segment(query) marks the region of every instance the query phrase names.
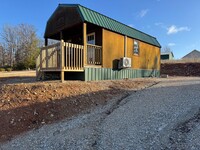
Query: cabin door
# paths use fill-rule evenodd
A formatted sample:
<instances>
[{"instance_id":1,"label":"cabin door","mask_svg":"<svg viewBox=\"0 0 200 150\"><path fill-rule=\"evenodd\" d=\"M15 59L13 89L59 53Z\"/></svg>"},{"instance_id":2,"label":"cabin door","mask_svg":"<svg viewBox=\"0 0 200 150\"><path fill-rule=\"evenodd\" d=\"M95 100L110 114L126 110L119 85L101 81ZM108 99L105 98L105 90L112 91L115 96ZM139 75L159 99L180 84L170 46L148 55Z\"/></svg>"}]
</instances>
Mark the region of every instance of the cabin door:
<instances>
[{"instance_id":1,"label":"cabin door","mask_svg":"<svg viewBox=\"0 0 200 150\"><path fill-rule=\"evenodd\" d=\"M88 64L95 64L95 47L92 45L95 45L95 33L91 33L87 35L87 45L88 43L87 50L87 60Z\"/></svg>"}]
</instances>

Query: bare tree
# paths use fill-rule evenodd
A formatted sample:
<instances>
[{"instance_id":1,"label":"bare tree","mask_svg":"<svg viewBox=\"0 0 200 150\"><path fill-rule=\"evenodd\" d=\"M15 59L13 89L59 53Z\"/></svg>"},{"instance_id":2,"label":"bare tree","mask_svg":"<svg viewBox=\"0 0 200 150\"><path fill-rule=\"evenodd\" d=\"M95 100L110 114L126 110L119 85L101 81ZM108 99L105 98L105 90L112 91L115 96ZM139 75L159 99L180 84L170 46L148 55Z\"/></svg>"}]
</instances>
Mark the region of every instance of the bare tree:
<instances>
[{"instance_id":1,"label":"bare tree","mask_svg":"<svg viewBox=\"0 0 200 150\"><path fill-rule=\"evenodd\" d=\"M5 25L3 28L1 35L2 38L4 43L4 48L7 54L8 58L7 63L9 66L13 66L15 62L15 58L16 46L16 36L15 27L9 25Z\"/></svg>"},{"instance_id":2,"label":"bare tree","mask_svg":"<svg viewBox=\"0 0 200 150\"><path fill-rule=\"evenodd\" d=\"M4 64L3 60L4 56L3 57L4 50L2 44L0 44L0 67L4 66Z\"/></svg>"},{"instance_id":3,"label":"bare tree","mask_svg":"<svg viewBox=\"0 0 200 150\"><path fill-rule=\"evenodd\" d=\"M162 48L161 51L163 53L168 53L172 52L170 47L166 46Z\"/></svg>"},{"instance_id":4,"label":"bare tree","mask_svg":"<svg viewBox=\"0 0 200 150\"><path fill-rule=\"evenodd\" d=\"M24 24L19 24L21 25L17 26L16 31L18 36L17 37L17 51L15 56L17 64L23 65L23 67L27 68L36 66L35 65L35 59L38 54L39 50L38 49L39 43L39 39L38 39L36 34L36 30L32 25Z\"/></svg>"},{"instance_id":5,"label":"bare tree","mask_svg":"<svg viewBox=\"0 0 200 150\"><path fill-rule=\"evenodd\" d=\"M3 40L4 46L3 46L6 51L6 53L9 57L9 63L7 63L11 66L14 66L20 69L33 68L35 65L35 59L38 54L39 50L38 49L39 43L39 39L38 39L36 34L36 30L34 27L34 26L26 24L22 24L15 26L16 27L5 25L7 26L4 26L2 31L1 36Z\"/></svg>"}]
</instances>

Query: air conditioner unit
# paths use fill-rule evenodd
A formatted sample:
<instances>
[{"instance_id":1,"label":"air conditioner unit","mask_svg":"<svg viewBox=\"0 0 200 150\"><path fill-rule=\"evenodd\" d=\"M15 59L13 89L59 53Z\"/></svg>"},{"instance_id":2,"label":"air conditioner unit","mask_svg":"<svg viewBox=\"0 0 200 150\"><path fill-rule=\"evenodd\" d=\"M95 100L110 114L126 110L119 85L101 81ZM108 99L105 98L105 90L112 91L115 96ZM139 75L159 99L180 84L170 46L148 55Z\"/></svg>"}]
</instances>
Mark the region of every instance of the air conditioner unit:
<instances>
[{"instance_id":1,"label":"air conditioner unit","mask_svg":"<svg viewBox=\"0 0 200 150\"><path fill-rule=\"evenodd\" d=\"M126 68L130 68L131 66L131 58L125 57L121 58L120 57L119 64L118 65L119 69Z\"/></svg>"}]
</instances>

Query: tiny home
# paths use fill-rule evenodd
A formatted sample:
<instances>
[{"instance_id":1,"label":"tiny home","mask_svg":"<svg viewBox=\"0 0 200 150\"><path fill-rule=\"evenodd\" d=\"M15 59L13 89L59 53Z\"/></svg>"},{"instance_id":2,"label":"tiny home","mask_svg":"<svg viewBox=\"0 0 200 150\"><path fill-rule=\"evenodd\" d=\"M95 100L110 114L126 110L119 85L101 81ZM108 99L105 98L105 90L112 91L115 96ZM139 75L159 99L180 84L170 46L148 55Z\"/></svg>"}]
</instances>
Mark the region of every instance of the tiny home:
<instances>
[{"instance_id":1,"label":"tiny home","mask_svg":"<svg viewBox=\"0 0 200 150\"><path fill-rule=\"evenodd\" d=\"M143 77L155 76L159 76L160 72L160 45L156 38L126 25L99 13L78 4L59 4L59 5L47 22L44 36L45 40L45 47L42 47L39 55L36 61L37 75L38 79L50 77L53 78L60 78L62 81L70 79L78 79L87 81L94 80L106 80ZM51 39L61 41L56 44L48 45L48 39Z\"/></svg>"},{"instance_id":2,"label":"tiny home","mask_svg":"<svg viewBox=\"0 0 200 150\"><path fill-rule=\"evenodd\" d=\"M174 59L174 55L173 52L168 52L166 53L161 53L161 60L173 60Z\"/></svg>"}]
</instances>

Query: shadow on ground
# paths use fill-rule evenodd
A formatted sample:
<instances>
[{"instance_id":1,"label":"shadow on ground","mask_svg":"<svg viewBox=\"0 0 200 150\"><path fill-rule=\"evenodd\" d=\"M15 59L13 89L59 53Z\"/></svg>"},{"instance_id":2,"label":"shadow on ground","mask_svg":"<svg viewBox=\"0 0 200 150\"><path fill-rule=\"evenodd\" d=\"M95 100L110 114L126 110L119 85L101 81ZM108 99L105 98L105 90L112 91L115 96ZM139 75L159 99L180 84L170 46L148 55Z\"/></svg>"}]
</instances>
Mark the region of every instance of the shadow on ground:
<instances>
[{"instance_id":1,"label":"shadow on ground","mask_svg":"<svg viewBox=\"0 0 200 150\"><path fill-rule=\"evenodd\" d=\"M36 77L32 77L28 76L23 77L17 76L19 77L15 76L17 77L4 77L0 78L0 85L3 84L11 84L26 83L32 83L36 82Z\"/></svg>"},{"instance_id":2,"label":"shadow on ground","mask_svg":"<svg viewBox=\"0 0 200 150\"><path fill-rule=\"evenodd\" d=\"M113 89L112 86L110 90L105 90L97 92L93 92L85 94L70 97L66 97L62 99L50 100L47 102L40 103L36 103L26 106L16 108L7 110L0 110L0 142L3 142L11 140L15 136L30 130L39 128L40 127L45 124L49 124L60 121L67 118L77 115L82 112L87 113L89 112L90 108L97 107L95 106L103 105L107 104L108 100L110 100L114 97L118 97L119 98L123 96L128 93L128 91L120 89ZM22 103L26 103L26 99L19 102ZM11 105L13 104L7 103L4 105Z\"/></svg>"}]
</instances>

